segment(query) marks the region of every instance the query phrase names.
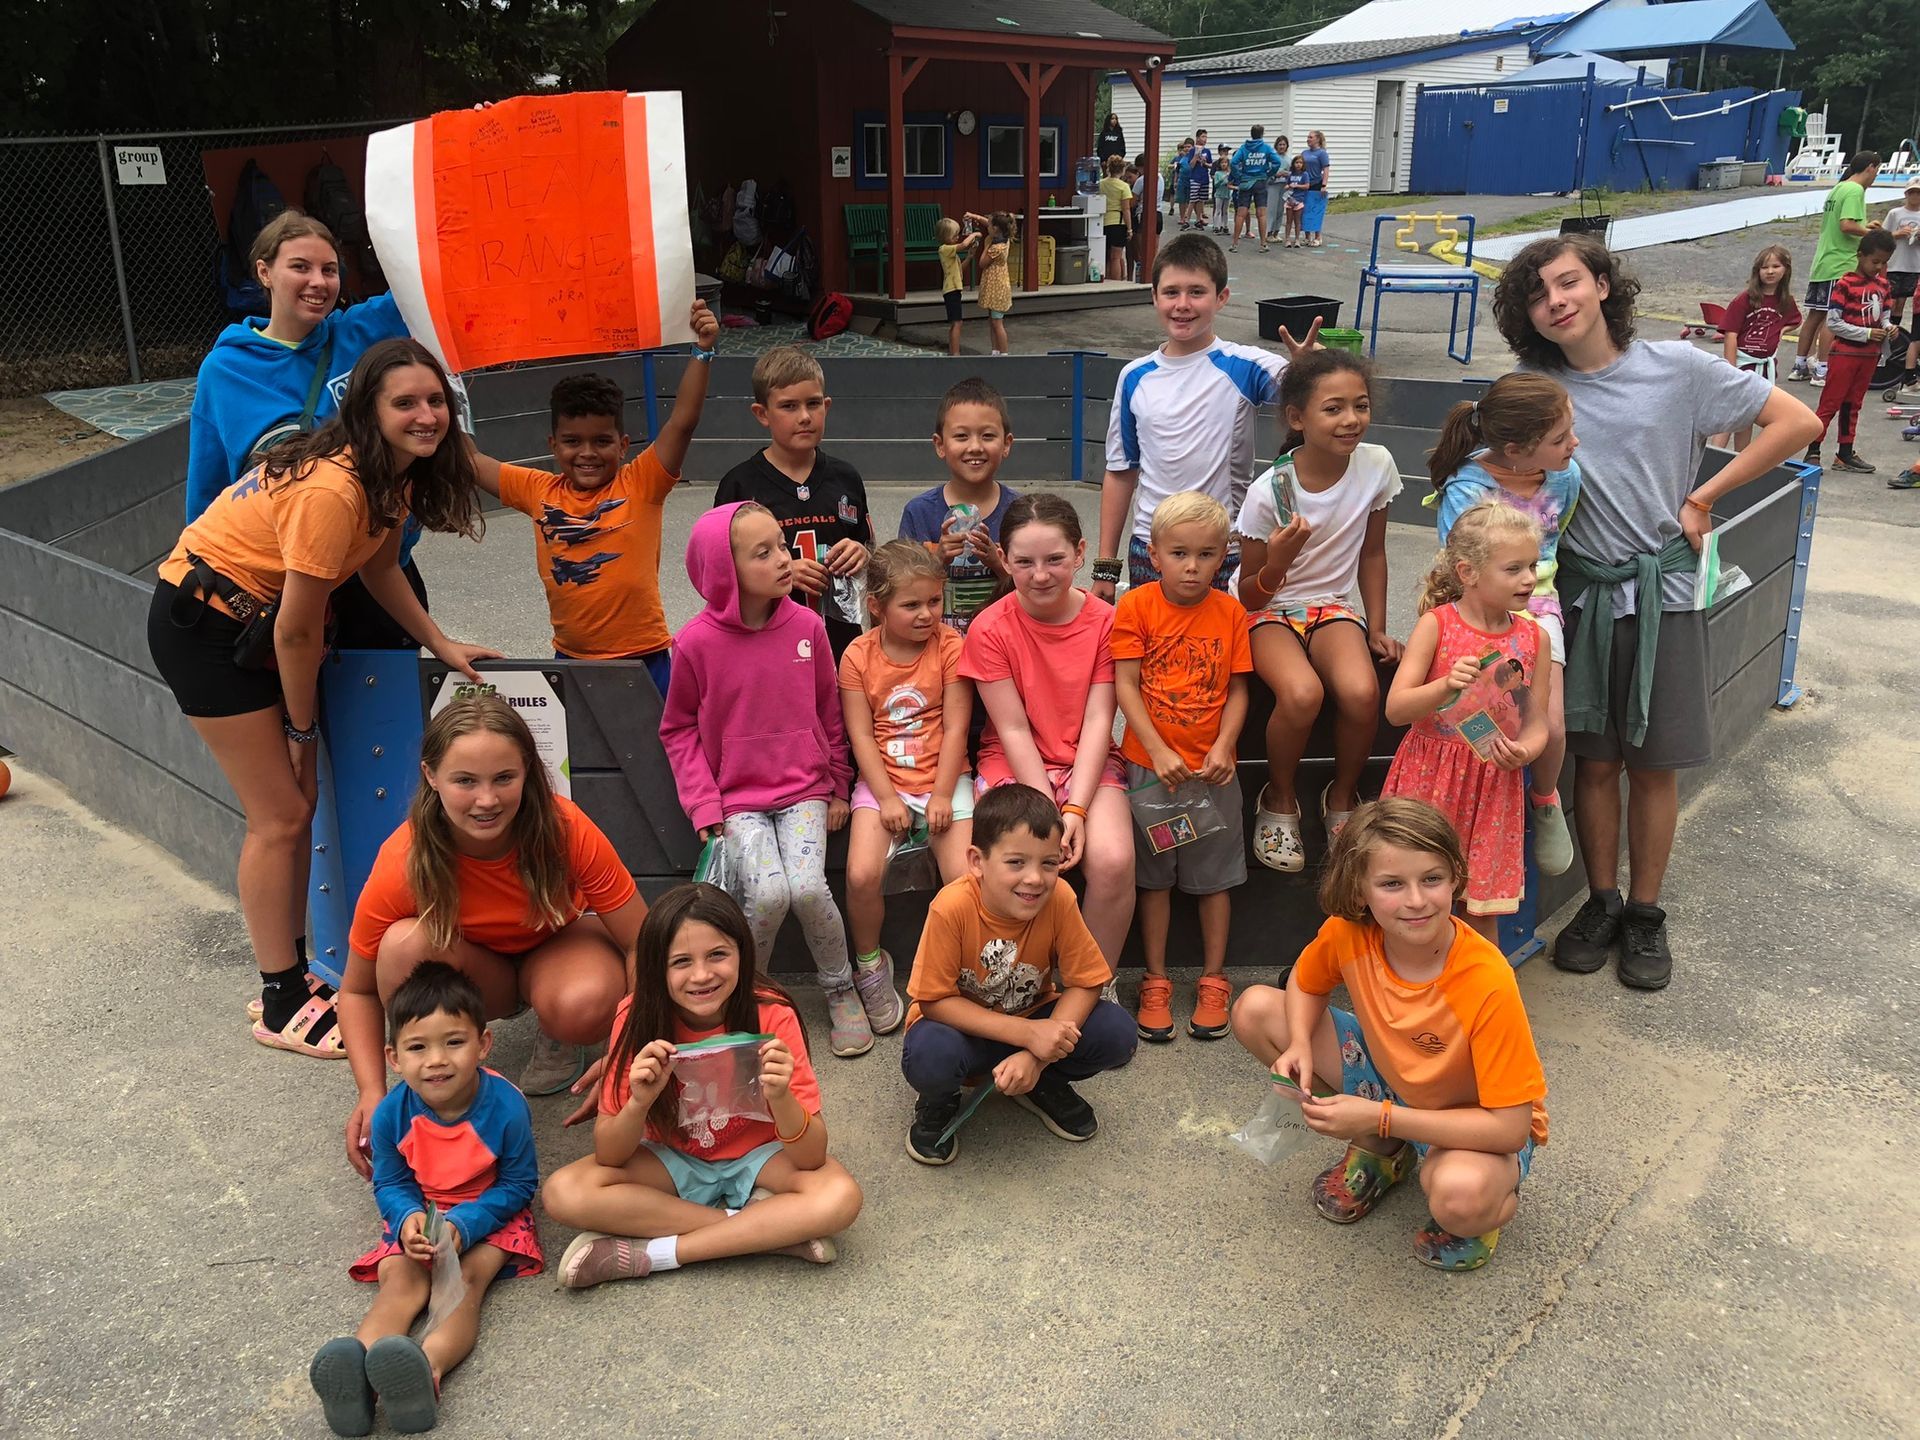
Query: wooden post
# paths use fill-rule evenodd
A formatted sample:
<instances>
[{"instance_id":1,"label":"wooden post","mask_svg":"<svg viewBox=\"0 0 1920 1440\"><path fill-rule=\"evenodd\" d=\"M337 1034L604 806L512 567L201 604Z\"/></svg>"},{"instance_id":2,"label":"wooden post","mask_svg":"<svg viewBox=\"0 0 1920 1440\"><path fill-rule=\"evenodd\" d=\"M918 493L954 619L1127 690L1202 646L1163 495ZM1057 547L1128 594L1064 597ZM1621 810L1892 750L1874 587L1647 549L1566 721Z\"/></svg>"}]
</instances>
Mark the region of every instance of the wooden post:
<instances>
[{"instance_id":1,"label":"wooden post","mask_svg":"<svg viewBox=\"0 0 1920 1440\"><path fill-rule=\"evenodd\" d=\"M1158 67L1141 70L1128 69L1127 74L1145 104L1144 152L1149 166L1143 185L1143 227L1138 248L1143 276L1150 280L1154 258L1157 250L1159 204L1157 200L1160 171L1160 136L1162 71Z\"/></svg>"},{"instance_id":2,"label":"wooden post","mask_svg":"<svg viewBox=\"0 0 1920 1440\"><path fill-rule=\"evenodd\" d=\"M897 52L888 52L887 164L888 168L888 293L895 300L904 299L906 274L905 247L905 152L904 125L905 57Z\"/></svg>"},{"instance_id":3,"label":"wooden post","mask_svg":"<svg viewBox=\"0 0 1920 1440\"><path fill-rule=\"evenodd\" d=\"M1039 163L1041 99L1038 61L1027 63L1022 83L1027 97L1025 136L1025 206L1026 220L1022 239L1024 263L1024 290L1030 293L1040 289L1038 253L1041 183Z\"/></svg>"}]
</instances>

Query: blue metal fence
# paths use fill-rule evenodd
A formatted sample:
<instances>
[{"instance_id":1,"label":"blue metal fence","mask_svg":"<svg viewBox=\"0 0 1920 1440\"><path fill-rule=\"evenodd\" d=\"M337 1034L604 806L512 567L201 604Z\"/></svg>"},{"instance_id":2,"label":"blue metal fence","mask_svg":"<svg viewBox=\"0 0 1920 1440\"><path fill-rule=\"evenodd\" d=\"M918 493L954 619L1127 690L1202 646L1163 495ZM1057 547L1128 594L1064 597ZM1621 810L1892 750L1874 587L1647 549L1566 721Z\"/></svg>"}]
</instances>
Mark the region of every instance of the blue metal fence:
<instances>
[{"instance_id":1,"label":"blue metal fence","mask_svg":"<svg viewBox=\"0 0 1920 1440\"><path fill-rule=\"evenodd\" d=\"M1727 157L1766 162L1772 172L1784 170L1786 139L1779 129L1780 112L1800 99L1797 92L1762 93L1746 87L1699 94L1674 93L1652 85L1598 83L1591 78L1582 81L1475 87L1421 87L1417 100L1410 184L1417 193L1549 194L1601 186L1621 191L1694 188L1700 164Z\"/></svg>"}]
</instances>

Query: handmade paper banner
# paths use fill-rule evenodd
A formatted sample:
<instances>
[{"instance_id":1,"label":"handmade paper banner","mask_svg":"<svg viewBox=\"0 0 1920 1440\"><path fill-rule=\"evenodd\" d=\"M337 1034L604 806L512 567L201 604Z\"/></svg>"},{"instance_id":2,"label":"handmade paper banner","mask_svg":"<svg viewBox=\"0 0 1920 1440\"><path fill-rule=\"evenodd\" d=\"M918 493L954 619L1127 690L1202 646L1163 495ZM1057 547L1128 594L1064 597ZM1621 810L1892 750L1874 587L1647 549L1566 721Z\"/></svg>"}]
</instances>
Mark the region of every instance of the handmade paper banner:
<instances>
[{"instance_id":1,"label":"handmade paper banner","mask_svg":"<svg viewBox=\"0 0 1920 1440\"><path fill-rule=\"evenodd\" d=\"M590 92L512 99L481 110L449 111L369 137L366 164L366 207L373 242L409 331L456 371L504 362L638 349L688 340L694 280L686 191L681 94Z\"/></svg>"}]
</instances>

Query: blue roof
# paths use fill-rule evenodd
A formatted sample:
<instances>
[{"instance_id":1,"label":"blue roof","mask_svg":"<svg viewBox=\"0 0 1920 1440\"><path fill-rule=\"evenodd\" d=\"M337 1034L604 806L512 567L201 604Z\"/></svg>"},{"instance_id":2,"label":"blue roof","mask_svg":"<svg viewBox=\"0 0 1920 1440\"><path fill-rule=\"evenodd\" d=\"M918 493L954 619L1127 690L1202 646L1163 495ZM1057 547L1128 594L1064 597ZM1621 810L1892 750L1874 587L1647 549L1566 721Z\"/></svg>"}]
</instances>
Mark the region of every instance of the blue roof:
<instances>
[{"instance_id":1,"label":"blue roof","mask_svg":"<svg viewBox=\"0 0 1920 1440\"><path fill-rule=\"evenodd\" d=\"M1675 3L1595 12L1572 22L1543 49L1556 53L1587 51L1614 56L1664 57L1696 51L1701 47L1789 52L1797 48L1763 0L1681 0Z\"/></svg>"}]
</instances>

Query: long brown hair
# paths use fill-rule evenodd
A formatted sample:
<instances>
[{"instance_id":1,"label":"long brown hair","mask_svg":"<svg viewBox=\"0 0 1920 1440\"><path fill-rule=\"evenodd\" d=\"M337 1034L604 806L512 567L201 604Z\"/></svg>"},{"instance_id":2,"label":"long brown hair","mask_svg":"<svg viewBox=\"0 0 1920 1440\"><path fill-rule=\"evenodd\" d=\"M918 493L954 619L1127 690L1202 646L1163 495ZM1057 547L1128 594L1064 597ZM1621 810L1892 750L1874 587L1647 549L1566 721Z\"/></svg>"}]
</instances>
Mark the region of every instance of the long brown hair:
<instances>
[{"instance_id":1,"label":"long brown hair","mask_svg":"<svg viewBox=\"0 0 1920 1440\"><path fill-rule=\"evenodd\" d=\"M651 905L638 934L632 959L633 991L627 1016L608 1053L608 1075L623 1076L639 1052L655 1039L672 1039L677 1013L667 986L667 969L674 942L685 923L700 922L709 925L733 943L739 955L738 981L722 1009L722 1027L729 1032L759 1032L759 1004L763 1001L784 1005L798 1013L791 996L769 977L760 974L751 928L739 904L725 891L711 884L689 883L670 890ZM658 1134L669 1134L674 1130L680 1082L671 1079L649 1109L649 1123Z\"/></svg>"},{"instance_id":2,"label":"long brown hair","mask_svg":"<svg viewBox=\"0 0 1920 1440\"><path fill-rule=\"evenodd\" d=\"M1435 491L1439 491L1475 452L1485 447L1502 453L1507 446L1522 450L1538 444L1571 410L1571 399L1556 380L1534 372L1512 372L1494 382L1478 401L1458 401L1449 411L1436 446L1429 454L1429 472Z\"/></svg>"},{"instance_id":3,"label":"long brown hair","mask_svg":"<svg viewBox=\"0 0 1920 1440\"><path fill-rule=\"evenodd\" d=\"M1762 288L1760 273L1761 266L1770 259L1777 260L1783 267L1783 273L1773 297L1777 306L1781 300L1791 300L1793 265L1791 252L1785 247L1777 244L1763 247L1755 256L1746 289L1746 294L1750 302L1756 303L1768 297Z\"/></svg>"},{"instance_id":4,"label":"long brown hair","mask_svg":"<svg viewBox=\"0 0 1920 1440\"><path fill-rule=\"evenodd\" d=\"M1567 362L1562 347L1536 330L1528 312L1533 299L1543 290L1539 272L1546 266L1570 251L1597 280L1606 280L1609 292L1599 305L1613 347L1624 351L1634 337L1634 303L1641 286L1607 247L1589 236L1569 235L1544 238L1527 245L1504 269L1494 291L1493 308L1498 329L1516 357L1538 369L1552 370L1565 369Z\"/></svg>"},{"instance_id":5,"label":"long brown hair","mask_svg":"<svg viewBox=\"0 0 1920 1440\"><path fill-rule=\"evenodd\" d=\"M1416 610L1421 614L1461 598L1464 589L1456 568L1461 562L1477 570L1488 563L1496 546L1505 540L1529 538L1537 547L1542 539L1539 524L1525 512L1497 500L1489 499L1475 504L1457 518L1423 582Z\"/></svg>"},{"instance_id":6,"label":"long brown hair","mask_svg":"<svg viewBox=\"0 0 1920 1440\"><path fill-rule=\"evenodd\" d=\"M429 948L443 951L460 936L460 903L456 853L451 826L437 793L426 777L440 768L451 745L460 738L482 732L503 736L516 744L525 771L519 809L508 827L517 861L517 872L528 899L527 923L556 930L572 919L573 882L564 827L545 769L527 725L513 708L495 695L481 694L456 699L427 723L421 746L422 777L409 811L412 838L406 866L408 883Z\"/></svg>"},{"instance_id":7,"label":"long brown hair","mask_svg":"<svg viewBox=\"0 0 1920 1440\"><path fill-rule=\"evenodd\" d=\"M271 450L263 464L268 485L303 481L319 459L344 462L360 482L368 500L370 536L399 525L410 512L426 529L478 539L482 531L472 450L459 428L459 400L437 358L416 340L396 337L371 346L354 366L339 411L315 431L295 437ZM418 458L397 471L378 424L378 401L385 379L393 370L416 364L430 368L447 396L449 432L431 456Z\"/></svg>"}]
</instances>

